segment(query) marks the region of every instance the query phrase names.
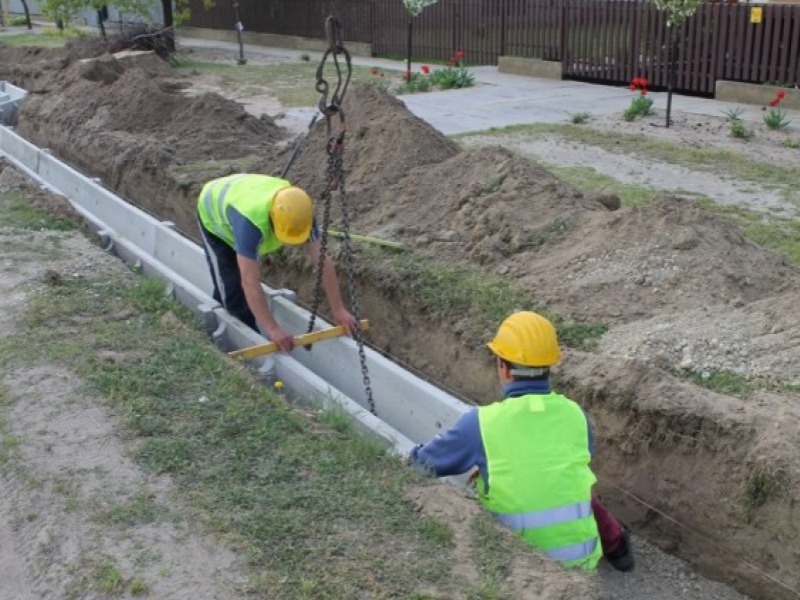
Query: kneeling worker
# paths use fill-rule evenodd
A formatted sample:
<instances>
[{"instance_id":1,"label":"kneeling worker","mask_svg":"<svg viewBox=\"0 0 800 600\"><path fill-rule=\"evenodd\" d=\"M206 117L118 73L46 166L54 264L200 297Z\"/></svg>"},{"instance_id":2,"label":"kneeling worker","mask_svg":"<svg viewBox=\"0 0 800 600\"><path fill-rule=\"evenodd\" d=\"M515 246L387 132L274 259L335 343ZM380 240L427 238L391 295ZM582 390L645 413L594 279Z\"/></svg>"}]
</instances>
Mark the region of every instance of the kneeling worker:
<instances>
[{"instance_id":1,"label":"kneeling worker","mask_svg":"<svg viewBox=\"0 0 800 600\"><path fill-rule=\"evenodd\" d=\"M527 542L564 566L594 569L603 554L617 570L630 571L635 567L628 534L591 493L596 477L590 468L593 440L588 418L578 404L551 390L549 379L550 367L561 359L555 330L550 321L533 312L517 312L505 320L488 346L496 357L497 371L503 387L504 400L467 411L449 431L412 451L410 458L411 463L438 476L458 475L478 469L477 492L480 502L503 524L517 533Z\"/></svg>"},{"instance_id":2,"label":"kneeling worker","mask_svg":"<svg viewBox=\"0 0 800 600\"><path fill-rule=\"evenodd\" d=\"M308 249L316 265L321 250L319 233L314 222L312 201L305 191L280 178L257 174L238 174L215 179L205 184L199 197L197 209L204 246L214 286L214 299L221 303L230 313L255 330L260 330L286 353L294 347L293 335L280 327L269 310L266 296L261 285L258 258L276 251L284 245L299 245L308 242ZM352 335L358 325L343 303L334 264L330 257L326 257L323 272L323 288L332 311L333 318L337 325L344 325Z\"/></svg>"}]
</instances>

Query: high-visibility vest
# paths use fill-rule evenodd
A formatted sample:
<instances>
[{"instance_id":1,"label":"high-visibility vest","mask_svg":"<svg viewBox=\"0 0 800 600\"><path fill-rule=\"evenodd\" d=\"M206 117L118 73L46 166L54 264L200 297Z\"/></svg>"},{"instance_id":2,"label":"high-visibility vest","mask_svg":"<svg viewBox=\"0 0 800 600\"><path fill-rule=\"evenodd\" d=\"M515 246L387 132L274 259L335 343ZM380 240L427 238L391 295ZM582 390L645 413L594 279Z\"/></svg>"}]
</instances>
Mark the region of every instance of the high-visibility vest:
<instances>
[{"instance_id":1,"label":"high-visibility vest","mask_svg":"<svg viewBox=\"0 0 800 600\"><path fill-rule=\"evenodd\" d=\"M258 248L258 255L262 256L278 250L282 245L273 232L269 217L269 212L276 193L281 189L291 186L289 182L280 178L256 174L238 174L224 177L209 181L204 186L198 199L198 214L202 224L207 230L226 242L229 246L234 247L234 238L232 228L226 213L228 206L232 206L261 232L262 238Z\"/></svg>"},{"instance_id":2,"label":"high-visibility vest","mask_svg":"<svg viewBox=\"0 0 800 600\"><path fill-rule=\"evenodd\" d=\"M488 492L482 477L478 483L478 495L483 505L502 523L549 557L568 567L579 566L588 570L594 569L602 554L596 522L591 507L591 491L596 479L589 466L588 425L584 413L577 404L561 395L551 394L531 394L480 407L478 411L480 429L487 460Z\"/></svg>"}]
</instances>

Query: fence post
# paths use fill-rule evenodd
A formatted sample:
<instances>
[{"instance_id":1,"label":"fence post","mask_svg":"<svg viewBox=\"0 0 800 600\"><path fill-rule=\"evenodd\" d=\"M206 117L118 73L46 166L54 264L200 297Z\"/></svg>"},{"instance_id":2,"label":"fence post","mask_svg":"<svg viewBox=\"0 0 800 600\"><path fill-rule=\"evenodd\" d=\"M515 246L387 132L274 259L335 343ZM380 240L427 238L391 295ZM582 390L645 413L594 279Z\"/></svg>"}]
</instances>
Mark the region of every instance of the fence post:
<instances>
[{"instance_id":1,"label":"fence post","mask_svg":"<svg viewBox=\"0 0 800 600\"><path fill-rule=\"evenodd\" d=\"M560 10L558 11L560 23L558 28L559 40L559 59L562 65L562 79L567 72L566 42L567 34L567 6L568 0L560 0Z\"/></svg>"}]
</instances>

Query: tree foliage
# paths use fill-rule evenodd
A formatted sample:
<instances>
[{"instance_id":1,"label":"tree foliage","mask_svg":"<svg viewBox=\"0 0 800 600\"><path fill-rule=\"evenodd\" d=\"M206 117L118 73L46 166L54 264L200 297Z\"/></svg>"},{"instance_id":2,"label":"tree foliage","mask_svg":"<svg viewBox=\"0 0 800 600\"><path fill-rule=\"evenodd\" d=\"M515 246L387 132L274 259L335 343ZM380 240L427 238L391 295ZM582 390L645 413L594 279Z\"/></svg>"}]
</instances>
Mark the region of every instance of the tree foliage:
<instances>
[{"instance_id":1,"label":"tree foliage","mask_svg":"<svg viewBox=\"0 0 800 600\"><path fill-rule=\"evenodd\" d=\"M56 21L60 21L66 25L72 22L76 16L85 10L98 10L104 6L114 7L121 13L146 18L152 14L152 6L161 4L165 28L176 24L184 23L189 17L190 0L176 0L173 13L173 0L46 0L42 6L43 13ZM203 0L203 6L207 9L214 6L216 0Z\"/></svg>"},{"instance_id":2,"label":"tree foliage","mask_svg":"<svg viewBox=\"0 0 800 600\"><path fill-rule=\"evenodd\" d=\"M418 16L425 7L435 4L439 1L437 0L402 0L405 7L408 13L413 17Z\"/></svg>"},{"instance_id":3,"label":"tree foliage","mask_svg":"<svg viewBox=\"0 0 800 600\"><path fill-rule=\"evenodd\" d=\"M656 7L666 15L667 23L668 27L679 27L683 25L689 17L693 16L702 0L653 0Z\"/></svg>"}]
</instances>

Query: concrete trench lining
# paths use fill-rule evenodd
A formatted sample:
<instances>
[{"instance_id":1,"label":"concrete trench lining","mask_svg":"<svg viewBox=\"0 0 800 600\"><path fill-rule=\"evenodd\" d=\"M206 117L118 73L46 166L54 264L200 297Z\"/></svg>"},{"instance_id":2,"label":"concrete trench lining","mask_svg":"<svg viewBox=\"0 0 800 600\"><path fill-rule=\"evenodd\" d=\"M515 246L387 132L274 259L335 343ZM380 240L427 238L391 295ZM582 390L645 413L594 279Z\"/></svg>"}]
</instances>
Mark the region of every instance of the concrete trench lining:
<instances>
[{"instance_id":1,"label":"concrete trench lining","mask_svg":"<svg viewBox=\"0 0 800 600\"><path fill-rule=\"evenodd\" d=\"M227 351L265 343L266 339L231 316L210 296L213 288L202 248L173 229L172 223L158 220L103 188L97 180L87 177L21 137L7 127L0 126L0 155L41 186L68 199L98 237L103 248L150 276L164 280L171 295L199 316L219 347ZM369 412L360 367L357 345L351 338L341 337L315 345L310 352L299 348L290 355L276 354L253 361L261 371L273 371L293 395L323 406L338 405L350 415L357 426L374 434L398 454L405 454L416 444L425 442L450 427L468 408L463 402L410 373L375 351L364 348L377 417ZM264 285L271 311L282 326L298 333L305 332L311 313L293 303L294 293L288 290L277 290ZM316 329L328 328L332 325L318 318Z\"/></svg>"},{"instance_id":2,"label":"concrete trench lining","mask_svg":"<svg viewBox=\"0 0 800 600\"><path fill-rule=\"evenodd\" d=\"M19 106L24 98L27 96L27 92L23 89L4 81L0 81L0 125L12 125L16 122Z\"/></svg>"}]
</instances>

